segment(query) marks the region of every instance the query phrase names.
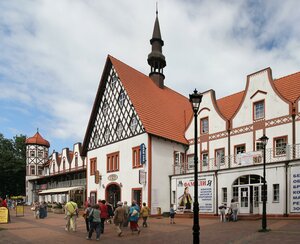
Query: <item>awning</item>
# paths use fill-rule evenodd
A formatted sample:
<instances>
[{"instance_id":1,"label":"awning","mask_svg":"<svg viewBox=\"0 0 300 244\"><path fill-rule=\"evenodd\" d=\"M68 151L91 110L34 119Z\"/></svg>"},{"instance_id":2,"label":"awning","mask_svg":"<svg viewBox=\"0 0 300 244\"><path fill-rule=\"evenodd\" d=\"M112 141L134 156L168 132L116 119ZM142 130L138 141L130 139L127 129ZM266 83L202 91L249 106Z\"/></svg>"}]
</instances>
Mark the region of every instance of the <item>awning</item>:
<instances>
[{"instance_id":1,"label":"awning","mask_svg":"<svg viewBox=\"0 0 300 244\"><path fill-rule=\"evenodd\" d=\"M46 190L44 190L38 193L38 194L42 194L57 193L61 193L70 191L75 190L82 190L86 187L82 186L75 186L73 187L57 188L50 189Z\"/></svg>"}]
</instances>

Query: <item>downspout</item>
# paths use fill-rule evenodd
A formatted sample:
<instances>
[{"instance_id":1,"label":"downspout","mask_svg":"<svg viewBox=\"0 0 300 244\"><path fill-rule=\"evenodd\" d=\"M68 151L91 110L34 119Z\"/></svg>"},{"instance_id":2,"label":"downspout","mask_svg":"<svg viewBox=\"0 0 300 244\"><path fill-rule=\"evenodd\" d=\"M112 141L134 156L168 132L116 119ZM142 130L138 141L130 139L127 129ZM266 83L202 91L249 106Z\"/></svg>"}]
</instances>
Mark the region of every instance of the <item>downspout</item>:
<instances>
[{"instance_id":1,"label":"downspout","mask_svg":"<svg viewBox=\"0 0 300 244\"><path fill-rule=\"evenodd\" d=\"M218 216L218 170L215 171L216 186L216 197L215 210L216 208L215 212L215 216Z\"/></svg>"},{"instance_id":2,"label":"downspout","mask_svg":"<svg viewBox=\"0 0 300 244\"><path fill-rule=\"evenodd\" d=\"M228 136L228 146L227 144L228 148L228 168L231 168L231 142L230 133L230 129L227 130Z\"/></svg>"},{"instance_id":3,"label":"downspout","mask_svg":"<svg viewBox=\"0 0 300 244\"><path fill-rule=\"evenodd\" d=\"M295 109L293 107L292 120L292 159L295 159L296 155L296 147L295 149L296 143L296 124L295 117L296 117L295 113Z\"/></svg>"},{"instance_id":4,"label":"downspout","mask_svg":"<svg viewBox=\"0 0 300 244\"><path fill-rule=\"evenodd\" d=\"M148 134L148 206L151 210L152 204L151 205L152 200L152 140L151 135Z\"/></svg>"}]
</instances>

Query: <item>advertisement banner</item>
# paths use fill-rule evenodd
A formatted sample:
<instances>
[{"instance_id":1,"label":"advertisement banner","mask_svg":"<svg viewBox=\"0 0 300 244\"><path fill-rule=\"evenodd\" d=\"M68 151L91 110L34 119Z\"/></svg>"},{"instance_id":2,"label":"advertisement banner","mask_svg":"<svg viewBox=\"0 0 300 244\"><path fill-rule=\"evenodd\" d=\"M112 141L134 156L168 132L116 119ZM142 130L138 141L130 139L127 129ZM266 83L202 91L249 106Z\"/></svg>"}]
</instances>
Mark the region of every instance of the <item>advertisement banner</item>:
<instances>
[{"instance_id":1,"label":"advertisement banner","mask_svg":"<svg viewBox=\"0 0 300 244\"><path fill-rule=\"evenodd\" d=\"M291 207L290 212L299 213L300 213L300 167L291 167L291 205L290 205Z\"/></svg>"},{"instance_id":2,"label":"advertisement banner","mask_svg":"<svg viewBox=\"0 0 300 244\"><path fill-rule=\"evenodd\" d=\"M0 207L0 223L8 223L8 209L5 207Z\"/></svg>"},{"instance_id":3,"label":"advertisement banner","mask_svg":"<svg viewBox=\"0 0 300 244\"><path fill-rule=\"evenodd\" d=\"M177 179L176 181L177 209L181 209L187 212L193 210L194 196L194 177L189 177L191 178L187 178ZM213 213L213 196L214 192L213 191L213 176L198 177L198 197L199 207L200 213Z\"/></svg>"}]
</instances>

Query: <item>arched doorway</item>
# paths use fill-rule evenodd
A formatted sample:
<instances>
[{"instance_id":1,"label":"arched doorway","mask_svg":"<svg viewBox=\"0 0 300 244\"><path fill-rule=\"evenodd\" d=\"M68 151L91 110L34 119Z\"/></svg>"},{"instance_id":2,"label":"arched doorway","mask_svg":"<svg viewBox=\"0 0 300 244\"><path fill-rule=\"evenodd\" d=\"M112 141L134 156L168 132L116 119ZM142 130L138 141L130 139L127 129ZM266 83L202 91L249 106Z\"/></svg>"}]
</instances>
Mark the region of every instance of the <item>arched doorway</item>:
<instances>
[{"instance_id":1,"label":"arched doorway","mask_svg":"<svg viewBox=\"0 0 300 244\"><path fill-rule=\"evenodd\" d=\"M262 194L263 177L262 177L258 175L243 175L238 178L233 182L232 189L232 196L235 201L239 203L239 213L254 214L258 214L259 212L259 202L262 195L261 192Z\"/></svg>"},{"instance_id":2,"label":"arched doorway","mask_svg":"<svg viewBox=\"0 0 300 244\"><path fill-rule=\"evenodd\" d=\"M117 202L121 200L121 190L119 185L114 183L113 183L108 186L107 185L106 192L106 201L113 205L114 209L117 205Z\"/></svg>"}]
</instances>

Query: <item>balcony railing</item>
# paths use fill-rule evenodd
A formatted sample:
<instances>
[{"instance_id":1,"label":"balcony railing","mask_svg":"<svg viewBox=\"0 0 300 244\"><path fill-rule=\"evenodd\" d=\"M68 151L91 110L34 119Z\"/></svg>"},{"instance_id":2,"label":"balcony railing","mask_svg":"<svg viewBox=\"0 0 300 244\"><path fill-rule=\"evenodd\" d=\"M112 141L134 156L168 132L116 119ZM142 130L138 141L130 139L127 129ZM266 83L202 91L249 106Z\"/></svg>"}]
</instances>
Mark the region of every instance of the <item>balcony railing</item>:
<instances>
[{"instance_id":1,"label":"balcony railing","mask_svg":"<svg viewBox=\"0 0 300 244\"><path fill-rule=\"evenodd\" d=\"M74 180L64 181L59 182L55 183L57 182L48 183L47 185L47 189L51 189L64 187L79 186L85 186L86 184L86 179L78 179Z\"/></svg>"},{"instance_id":2,"label":"balcony railing","mask_svg":"<svg viewBox=\"0 0 300 244\"><path fill-rule=\"evenodd\" d=\"M212 158L205 160L199 160L198 171L201 172L213 171L215 170L233 168L242 167L252 165L256 165L263 164L263 151L255 151L243 153L236 155L225 156L218 158ZM272 148L266 149L266 163L270 163L286 161L300 159L300 144L296 144L294 145L287 145L286 147L278 148ZM189 164L185 162L181 165L175 165L174 170L174 174L190 173L194 171L194 166L193 162Z\"/></svg>"}]
</instances>

